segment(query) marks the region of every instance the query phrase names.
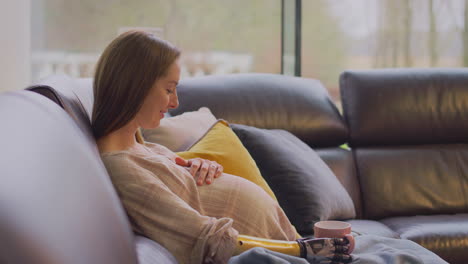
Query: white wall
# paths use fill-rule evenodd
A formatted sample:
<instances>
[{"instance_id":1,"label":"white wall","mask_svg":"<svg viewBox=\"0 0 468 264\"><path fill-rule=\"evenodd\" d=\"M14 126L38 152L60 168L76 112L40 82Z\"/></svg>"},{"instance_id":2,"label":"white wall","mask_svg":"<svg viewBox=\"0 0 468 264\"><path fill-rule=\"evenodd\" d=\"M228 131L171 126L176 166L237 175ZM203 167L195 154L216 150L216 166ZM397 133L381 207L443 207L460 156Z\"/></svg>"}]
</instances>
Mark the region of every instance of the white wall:
<instances>
[{"instance_id":1,"label":"white wall","mask_svg":"<svg viewBox=\"0 0 468 264\"><path fill-rule=\"evenodd\" d=\"M0 0L0 93L5 91L22 89L30 84L30 56L31 52L30 43L31 39L30 24L31 0Z\"/></svg>"}]
</instances>

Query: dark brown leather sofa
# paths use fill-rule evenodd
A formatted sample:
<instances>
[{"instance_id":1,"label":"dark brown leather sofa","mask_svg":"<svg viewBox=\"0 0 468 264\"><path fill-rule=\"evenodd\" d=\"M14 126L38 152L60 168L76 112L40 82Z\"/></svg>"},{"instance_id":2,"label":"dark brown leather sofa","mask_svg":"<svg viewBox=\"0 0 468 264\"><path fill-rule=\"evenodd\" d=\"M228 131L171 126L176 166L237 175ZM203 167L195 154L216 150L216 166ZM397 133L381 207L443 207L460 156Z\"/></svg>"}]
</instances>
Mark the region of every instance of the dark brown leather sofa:
<instances>
[{"instance_id":1,"label":"dark brown leather sofa","mask_svg":"<svg viewBox=\"0 0 468 264\"><path fill-rule=\"evenodd\" d=\"M468 69L384 69L363 71L345 71L340 77L342 116L330 101L321 84L310 80L272 76L233 76L201 78L180 84L181 106L173 114L194 110L203 105L208 105L216 116L233 122L269 129L278 128L288 130L315 149L333 171L353 199L358 219L349 220L357 233L409 239L414 241L434 252L450 263L466 263L468 256L468 144ZM338 147L344 143L348 143L350 150ZM218 98L231 98L227 103ZM274 191L282 186L271 186ZM288 206L284 200L282 207Z\"/></svg>"},{"instance_id":2,"label":"dark brown leather sofa","mask_svg":"<svg viewBox=\"0 0 468 264\"><path fill-rule=\"evenodd\" d=\"M347 71L340 76L340 86L344 117L349 133L348 143L352 149L362 200L362 218L377 220L390 228L402 238L413 240L439 255L450 263L466 263L468 256L468 89L468 69L388 69L367 71Z\"/></svg>"},{"instance_id":3,"label":"dark brown leather sofa","mask_svg":"<svg viewBox=\"0 0 468 264\"><path fill-rule=\"evenodd\" d=\"M413 240L441 256L450 263L465 263L468 256L468 175L465 163L468 159L468 122L468 69L390 69L366 71L346 71L340 77L343 115L337 108L320 82L310 79L268 74L242 74L204 77L182 80L178 87L180 107L170 113L175 115L207 105L216 117L235 123L269 129L286 129L315 149L332 170L350 195L354 203L357 215L356 219L349 219L356 234L368 234ZM18 91L0 96L0 121L7 136L0 137L3 153L15 152L10 162L2 160L0 175L10 175L6 185L0 185L0 197L21 201L12 205L0 202L0 215L6 213L24 221L19 225L0 223L0 235L7 234L6 230L25 230L44 229L43 233L35 234L31 244L20 242L0 248L0 260L19 259L19 252L31 252L31 259L49 255L49 260L61 260L55 250L66 252L68 259L73 259L74 249L82 251L81 260L107 258L110 251L119 251L112 263L150 263L162 255L165 260L157 263L174 263L172 258L158 244L143 237L130 235L128 221L122 215L122 210L96 152L96 147L89 130L89 117L92 105L91 80L56 76L28 89L47 96L51 101L29 91ZM104 237L105 250L100 253L92 248L94 244L70 244L70 235L83 233ZM41 175L41 193L34 192L29 196L13 191L27 183L31 186L37 182L28 179L35 174ZM62 209L77 205L75 199L88 206L86 213L69 211L63 216ZM103 197L96 198L83 182L105 189ZM42 208L29 212L10 211L12 207L27 204L32 199L31 208ZM36 241L53 233L56 240ZM118 248L105 243L114 240L123 244ZM90 225L69 224L70 218ZM113 237L108 229L115 231L124 236ZM288 199L278 201L283 206L288 206ZM48 222L51 211L56 222ZM350 150L339 146L345 143L349 144ZM77 152L77 148L85 148L87 152ZM23 172L16 172L20 162ZM109 200L113 205L100 205ZM34 263L53 263L50 261L37 261ZM49 166L61 169L53 172ZM300 230L303 235L311 234L304 230ZM274 191L282 186L271 186ZM75 186L84 186L78 192Z\"/></svg>"}]
</instances>

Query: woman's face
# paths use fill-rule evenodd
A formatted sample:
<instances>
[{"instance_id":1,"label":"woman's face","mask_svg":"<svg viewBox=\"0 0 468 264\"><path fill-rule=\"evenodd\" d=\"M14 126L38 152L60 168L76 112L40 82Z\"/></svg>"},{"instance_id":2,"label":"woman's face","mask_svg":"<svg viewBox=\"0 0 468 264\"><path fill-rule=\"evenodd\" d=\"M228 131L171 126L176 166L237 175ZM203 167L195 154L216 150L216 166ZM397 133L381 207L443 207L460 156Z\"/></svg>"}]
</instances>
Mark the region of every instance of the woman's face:
<instances>
[{"instance_id":1,"label":"woman's face","mask_svg":"<svg viewBox=\"0 0 468 264\"><path fill-rule=\"evenodd\" d=\"M169 67L167 75L162 77L155 82L148 95L145 99L141 108L136 117L137 126L147 129L158 127L162 118L163 118L165 113L171 108L177 108L179 104L177 94L176 87L180 78L180 68L179 61L177 60Z\"/></svg>"}]
</instances>

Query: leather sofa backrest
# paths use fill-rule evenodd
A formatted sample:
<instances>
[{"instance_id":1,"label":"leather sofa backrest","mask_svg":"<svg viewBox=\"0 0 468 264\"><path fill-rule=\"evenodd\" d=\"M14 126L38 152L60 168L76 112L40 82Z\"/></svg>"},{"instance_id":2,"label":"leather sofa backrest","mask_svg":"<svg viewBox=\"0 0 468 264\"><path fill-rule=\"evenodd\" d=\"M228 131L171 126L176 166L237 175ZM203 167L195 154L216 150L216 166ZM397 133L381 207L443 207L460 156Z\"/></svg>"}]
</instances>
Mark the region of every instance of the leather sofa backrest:
<instances>
[{"instance_id":1,"label":"leather sofa backrest","mask_svg":"<svg viewBox=\"0 0 468 264\"><path fill-rule=\"evenodd\" d=\"M468 69L386 69L384 70L346 71L340 77L340 86L344 117L350 132L349 144L353 149L362 192L364 214L367 218L378 219L390 216L468 212L468 197L466 191L468 187L468 129Z\"/></svg>"},{"instance_id":2,"label":"leather sofa backrest","mask_svg":"<svg viewBox=\"0 0 468 264\"><path fill-rule=\"evenodd\" d=\"M137 263L137 257L134 249L133 236L124 211L102 163L96 156L94 147L67 114L56 104L41 95L28 91L17 91L0 95L0 122L2 126L0 133L0 173L1 177L0 192L0 263Z\"/></svg>"},{"instance_id":3,"label":"leather sofa backrest","mask_svg":"<svg viewBox=\"0 0 468 264\"><path fill-rule=\"evenodd\" d=\"M347 142L348 132L340 114L322 84L317 80L272 74L249 73L251 74L238 74L198 77L181 80L178 86L179 102L179 107L170 111L173 116L188 111L196 110L202 106L208 106L217 118L222 118L230 122L269 129L284 129L292 133L306 143L314 147L334 147Z\"/></svg>"},{"instance_id":4,"label":"leather sofa backrest","mask_svg":"<svg viewBox=\"0 0 468 264\"><path fill-rule=\"evenodd\" d=\"M320 157L330 168L351 197L353 201L356 213L356 218L358 219L362 218L363 214L362 209L362 205L361 192L357 175L356 170L355 163L352 151L345 149L337 147L330 147L328 148L314 148L314 149Z\"/></svg>"},{"instance_id":5,"label":"leather sofa backrest","mask_svg":"<svg viewBox=\"0 0 468 264\"><path fill-rule=\"evenodd\" d=\"M350 131L349 146L365 146L435 144L468 143L468 86L468 69L464 68L444 69L431 68L433 69L388 69L361 71L346 71L340 77L340 88L345 119Z\"/></svg>"},{"instance_id":6,"label":"leather sofa backrest","mask_svg":"<svg viewBox=\"0 0 468 264\"><path fill-rule=\"evenodd\" d=\"M177 88L179 97L180 105L177 109L170 109L170 115L177 115L184 112L197 110L203 106L208 106L216 117L225 119L230 122L271 129L284 129L294 134L308 144L314 147L335 147L347 142L348 130L338 110L330 98L326 89L317 80L270 74L237 74L191 78L181 80ZM27 89L40 93L59 104L78 124L85 134L92 135L90 128L90 122L93 102L92 79L73 79L67 76L53 76L44 80L40 83Z\"/></svg>"},{"instance_id":7,"label":"leather sofa backrest","mask_svg":"<svg viewBox=\"0 0 468 264\"><path fill-rule=\"evenodd\" d=\"M231 122L264 128L288 130L310 145L316 147L335 147L347 142L348 130L337 108L331 100L327 91L317 80L280 75L251 73L252 74L237 74L191 78L181 80L177 88L180 104L179 108L170 110L171 115L177 115L184 112L197 110L202 106L208 106L216 117L225 119ZM92 79L73 79L67 76L53 76L43 81L39 85L28 88L40 93L56 101L80 124L87 125L91 117L93 102ZM41 86L47 86L53 89L46 92L41 92ZM69 100L63 100L59 97L64 97ZM49 94L55 95L56 99Z\"/></svg>"},{"instance_id":8,"label":"leather sofa backrest","mask_svg":"<svg viewBox=\"0 0 468 264\"><path fill-rule=\"evenodd\" d=\"M178 109L171 110L172 116L188 111L193 111L202 106L208 107L216 117L225 119L232 123L236 123L264 128L288 130L313 147L329 166L348 192L355 203L357 217L361 216L361 197L353 160L351 152L337 147L347 141L348 132L345 124L335 105L331 100L327 90L316 80L279 75L251 73L252 74L235 74L219 76L206 76L181 80L177 88L180 104ZM41 85L29 88L46 96L61 104L66 111L75 119L80 126L86 126L81 129L90 132L89 124L93 102L92 79L73 79L66 76L54 76L41 82ZM51 94L62 99L55 99ZM81 120L87 116L87 121Z\"/></svg>"}]
</instances>

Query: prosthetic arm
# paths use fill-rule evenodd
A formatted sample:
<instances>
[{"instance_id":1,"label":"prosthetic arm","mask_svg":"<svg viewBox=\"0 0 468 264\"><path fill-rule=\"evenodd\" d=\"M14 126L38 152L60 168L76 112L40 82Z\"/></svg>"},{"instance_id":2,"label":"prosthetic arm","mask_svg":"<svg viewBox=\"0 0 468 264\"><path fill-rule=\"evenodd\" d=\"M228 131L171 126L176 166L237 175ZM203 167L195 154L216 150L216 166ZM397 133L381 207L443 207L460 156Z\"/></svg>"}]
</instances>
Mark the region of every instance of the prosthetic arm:
<instances>
[{"instance_id":1,"label":"prosthetic arm","mask_svg":"<svg viewBox=\"0 0 468 264\"><path fill-rule=\"evenodd\" d=\"M234 255L237 255L245 251L254 247L262 247L277 252L293 256L305 258L311 263L325 264L332 263L349 263L353 260L351 256L348 252L349 250L349 242L347 238L301 238L294 241L287 241L266 239L243 235L239 235L238 237L237 246Z\"/></svg>"}]
</instances>

